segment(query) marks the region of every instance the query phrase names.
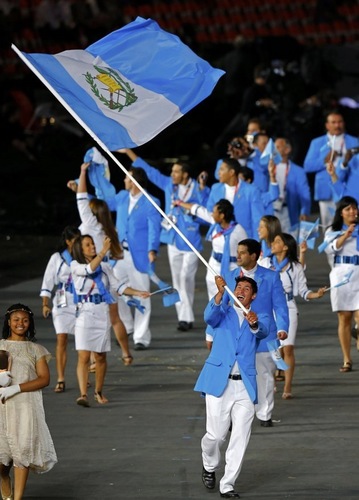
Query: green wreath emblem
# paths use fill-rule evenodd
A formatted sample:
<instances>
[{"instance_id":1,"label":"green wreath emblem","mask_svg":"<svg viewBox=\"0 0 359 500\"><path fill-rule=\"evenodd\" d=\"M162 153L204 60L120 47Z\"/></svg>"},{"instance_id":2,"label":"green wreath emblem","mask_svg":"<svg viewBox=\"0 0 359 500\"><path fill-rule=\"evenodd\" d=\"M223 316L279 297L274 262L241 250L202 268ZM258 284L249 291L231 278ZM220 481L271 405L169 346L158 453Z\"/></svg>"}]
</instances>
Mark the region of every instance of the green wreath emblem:
<instances>
[{"instance_id":1,"label":"green wreath emblem","mask_svg":"<svg viewBox=\"0 0 359 500\"><path fill-rule=\"evenodd\" d=\"M99 74L94 77L91 73L87 72L84 75L85 79L90 86L93 93L100 101L110 109L119 111L120 112L124 107L129 106L135 102L138 98L135 94L133 88L125 81L121 77L116 71L110 68L102 68L97 66L93 66ZM109 93L109 99L102 94L101 94L98 86L96 80L107 86L107 90Z\"/></svg>"}]
</instances>

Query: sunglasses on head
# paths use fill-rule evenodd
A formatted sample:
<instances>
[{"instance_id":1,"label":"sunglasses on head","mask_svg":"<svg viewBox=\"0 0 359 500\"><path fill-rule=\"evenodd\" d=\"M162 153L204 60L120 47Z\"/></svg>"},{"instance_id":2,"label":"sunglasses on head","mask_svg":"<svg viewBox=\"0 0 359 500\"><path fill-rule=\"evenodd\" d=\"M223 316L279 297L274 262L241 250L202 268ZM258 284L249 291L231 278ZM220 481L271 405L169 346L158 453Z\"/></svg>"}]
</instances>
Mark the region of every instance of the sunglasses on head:
<instances>
[{"instance_id":1,"label":"sunglasses on head","mask_svg":"<svg viewBox=\"0 0 359 500\"><path fill-rule=\"evenodd\" d=\"M238 141L234 140L234 141L229 142L229 145L238 149L242 149L243 145Z\"/></svg>"}]
</instances>

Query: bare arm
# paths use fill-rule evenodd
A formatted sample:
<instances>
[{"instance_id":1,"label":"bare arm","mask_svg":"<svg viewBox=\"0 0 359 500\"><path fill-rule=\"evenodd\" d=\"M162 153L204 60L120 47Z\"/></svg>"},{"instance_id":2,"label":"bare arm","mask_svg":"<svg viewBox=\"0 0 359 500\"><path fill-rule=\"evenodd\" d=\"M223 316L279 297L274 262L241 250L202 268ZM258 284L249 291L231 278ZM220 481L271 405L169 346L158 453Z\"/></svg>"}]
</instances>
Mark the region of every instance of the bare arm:
<instances>
[{"instance_id":1,"label":"bare arm","mask_svg":"<svg viewBox=\"0 0 359 500\"><path fill-rule=\"evenodd\" d=\"M143 291L135 289L131 287L127 287L124 291L124 295L128 295L141 297L142 298L146 298L150 297L150 293L147 291Z\"/></svg>"},{"instance_id":2,"label":"bare arm","mask_svg":"<svg viewBox=\"0 0 359 500\"><path fill-rule=\"evenodd\" d=\"M90 267L92 271L95 271L97 268L101 263L104 257L105 257L111 246L111 239L106 236L104 239L103 246L102 250L97 254L89 264Z\"/></svg>"},{"instance_id":3,"label":"bare arm","mask_svg":"<svg viewBox=\"0 0 359 500\"><path fill-rule=\"evenodd\" d=\"M87 162L82 164L81 167L79 179L79 185L78 183L77 193L87 193L87 192L86 172L91 163Z\"/></svg>"},{"instance_id":4,"label":"bare arm","mask_svg":"<svg viewBox=\"0 0 359 500\"><path fill-rule=\"evenodd\" d=\"M51 311L51 308L49 304L49 297L45 296L42 296L42 313L44 318L46 318L50 315Z\"/></svg>"},{"instance_id":5,"label":"bare arm","mask_svg":"<svg viewBox=\"0 0 359 500\"><path fill-rule=\"evenodd\" d=\"M306 252L308 248L307 242L305 241L303 241L299 246L299 262L302 266L304 269L306 266L305 258L306 256Z\"/></svg>"},{"instance_id":6,"label":"bare arm","mask_svg":"<svg viewBox=\"0 0 359 500\"><path fill-rule=\"evenodd\" d=\"M320 287L317 292L311 292L307 295L307 299L311 300L313 299L317 299L322 297L326 291L326 287Z\"/></svg>"},{"instance_id":7,"label":"bare arm","mask_svg":"<svg viewBox=\"0 0 359 500\"><path fill-rule=\"evenodd\" d=\"M346 231L342 235L337 238L336 243L336 248L339 249L343 246L347 239L351 237L354 230L355 230L356 224L351 224Z\"/></svg>"},{"instance_id":8,"label":"bare arm","mask_svg":"<svg viewBox=\"0 0 359 500\"><path fill-rule=\"evenodd\" d=\"M47 361L44 355L36 363L36 368L37 378L33 380L23 383L19 384L21 392L30 392L34 391L39 390L49 385L50 379L50 374Z\"/></svg>"}]
</instances>

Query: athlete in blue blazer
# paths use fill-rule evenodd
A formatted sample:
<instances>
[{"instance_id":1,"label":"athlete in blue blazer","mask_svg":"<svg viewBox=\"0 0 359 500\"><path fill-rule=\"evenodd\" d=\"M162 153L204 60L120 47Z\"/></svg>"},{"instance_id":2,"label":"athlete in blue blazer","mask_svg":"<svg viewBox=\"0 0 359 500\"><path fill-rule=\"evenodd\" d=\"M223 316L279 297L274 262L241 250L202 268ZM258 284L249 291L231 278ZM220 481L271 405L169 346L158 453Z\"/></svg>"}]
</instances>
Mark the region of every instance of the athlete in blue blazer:
<instances>
[{"instance_id":1,"label":"athlete in blue blazer","mask_svg":"<svg viewBox=\"0 0 359 500\"><path fill-rule=\"evenodd\" d=\"M260 342L257 348L256 363L257 371L258 403L256 407L256 415L263 427L272 427L272 413L274 406L274 374L276 367L268 348L267 341L278 339L284 340L287 336L289 325L289 318L287 301L279 273L263 267L257 264L261 249L261 245L257 240L247 239L239 242L237 254L237 262L239 267L226 275L225 279L229 288L234 288L236 278L242 275L251 277L256 281L258 289L257 295L252 304L258 315L262 313L270 315L270 325L268 337ZM208 341L210 332L207 332Z\"/></svg>"},{"instance_id":2,"label":"athlete in blue blazer","mask_svg":"<svg viewBox=\"0 0 359 500\"><path fill-rule=\"evenodd\" d=\"M206 209L213 212L213 207L221 199L226 199L232 203L234 207L235 220L244 228L249 237L256 237L260 219L266 213L262 202L260 190L253 185L239 179L240 166L237 160L224 158L219 171L220 182L212 185Z\"/></svg>"},{"instance_id":3,"label":"athlete in blue blazer","mask_svg":"<svg viewBox=\"0 0 359 500\"><path fill-rule=\"evenodd\" d=\"M280 185L280 191L282 195L282 200L283 206L278 207L274 204L275 209L274 214L280 219L282 226L282 232L290 232L290 228L297 224L301 219L306 220L310 214L311 208L311 195L308 181L306 173L303 168L297 165L290 160L292 149L290 142L285 137L278 137L275 141L275 146L281 158L280 162L276 163L275 167L277 174L277 180ZM283 226L283 218L285 223L287 218L284 216L285 206L287 207L289 220L287 223L288 227Z\"/></svg>"},{"instance_id":4,"label":"athlete in blue blazer","mask_svg":"<svg viewBox=\"0 0 359 500\"><path fill-rule=\"evenodd\" d=\"M202 250L202 244L200 230L200 221L186 210L177 204L180 201L188 203L197 203L205 206L209 190L204 184L200 184L189 176L189 165L179 162L174 163L172 167L171 176L166 176L140 158L130 149L122 149L118 152L125 153L131 159L133 167L140 167L145 170L150 181L165 192L165 214L172 219L183 234L198 251ZM195 277L198 266L198 259L196 255L166 220L162 220L161 242L167 243L168 255L174 289L178 290L181 300L175 304L178 320L177 330L186 331L193 327L194 316L193 305L194 299Z\"/></svg>"},{"instance_id":5,"label":"athlete in blue blazer","mask_svg":"<svg viewBox=\"0 0 359 500\"><path fill-rule=\"evenodd\" d=\"M205 308L204 320L213 328L214 336L212 350L200 374L194 389L206 394L206 433L201 441L203 465L202 480L206 488L213 489L215 485L215 471L219 466L221 458L220 449L227 436L230 424L232 425L226 456L225 470L219 486L221 496L227 498L239 498L239 494L234 491L235 482L240 472L251 432L251 426L254 416L254 404L257 400L256 373L255 359L257 343L268 335L269 316L265 314L257 315L250 305L257 291L256 281L247 277L239 277L234 288L234 294L249 312L245 315L237 304L233 305L224 296L224 288L225 282L221 276L215 278L218 292Z\"/></svg>"},{"instance_id":6,"label":"athlete in blue blazer","mask_svg":"<svg viewBox=\"0 0 359 500\"><path fill-rule=\"evenodd\" d=\"M330 225L332 217L328 216L328 208L325 206L331 201L329 208L335 209L335 205L332 199L332 193L329 174L326 170L326 161L333 160L336 166L343 158L346 151L350 148L358 146L358 139L344 132L345 126L343 118L340 113L332 112L327 115L326 124L326 129L328 133L312 140L303 165L306 173L315 173L314 199L319 201L322 224L325 226Z\"/></svg>"},{"instance_id":7,"label":"athlete in blue blazer","mask_svg":"<svg viewBox=\"0 0 359 500\"><path fill-rule=\"evenodd\" d=\"M236 360L239 367L243 382L252 402L257 403L257 391L255 357L252 353L257 351L260 340L268 336L270 325L270 316L266 314L259 314L258 328L255 332L251 330L248 322L244 321L240 327L238 315L233 308L233 300L229 301L226 295L227 301L218 306L212 298L204 311L204 321L213 328L213 346L196 383L194 390L218 397L222 395L228 383L228 378Z\"/></svg>"},{"instance_id":8,"label":"athlete in blue blazer","mask_svg":"<svg viewBox=\"0 0 359 500\"><path fill-rule=\"evenodd\" d=\"M124 250L124 259L115 263L114 270L115 276L120 279L127 275L132 286L142 290L150 290L149 266L155 260L159 249L160 239L161 216L158 211L127 175L124 182L126 190L121 190L114 196L104 196L110 210L116 212L116 228ZM135 309L134 314L120 297L118 304L120 315L128 333L132 332L136 350L149 348L151 340L151 332L149 327L151 311L151 302L149 298L143 298L139 299L143 310ZM146 190L148 180L146 173L141 169L132 168L128 171L136 181ZM156 204L160 203L158 199L152 197ZM106 178L102 181L110 184Z\"/></svg>"},{"instance_id":9,"label":"athlete in blue blazer","mask_svg":"<svg viewBox=\"0 0 359 500\"><path fill-rule=\"evenodd\" d=\"M115 197L104 200L108 203L110 210L116 211L116 225L121 242L128 242L123 245L128 246L132 256L136 269L143 273L148 273L149 267L149 259L148 254L152 251L157 253L159 248L160 240L160 227L161 217L158 211L144 195L139 198L129 214L130 193L126 190L121 190ZM151 196L158 206L161 202L156 198Z\"/></svg>"},{"instance_id":10,"label":"athlete in blue blazer","mask_svg":"<svg viewBox=\"0 0 359 500\"><path fill-rule=\"evenodd\" d=\"M314 196L314 200L327 200L331 199L331 192L329 183L330 181L326 170L325 159L330 151L331 149L328 134L327 134L312 140L304 162L304 168L306 173L316 173L315 179ZM344 143L346 149L352 148L358 146L358 139L355 137L348 134L344 134Z\"/></svg>"}]
</instances>

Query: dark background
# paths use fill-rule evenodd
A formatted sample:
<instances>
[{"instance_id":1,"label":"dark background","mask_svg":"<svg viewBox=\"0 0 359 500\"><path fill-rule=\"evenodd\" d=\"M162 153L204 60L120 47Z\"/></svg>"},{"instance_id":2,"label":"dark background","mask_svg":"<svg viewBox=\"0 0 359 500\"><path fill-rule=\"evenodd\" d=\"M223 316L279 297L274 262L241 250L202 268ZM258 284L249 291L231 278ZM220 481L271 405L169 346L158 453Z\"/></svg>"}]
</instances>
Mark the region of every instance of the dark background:
<instances>
[{"instance_id":1,"label":"dark background","mask_svg":"<svg viewBox=\"0 0 359 500\"><path fill-rule=\"evenodd\" d=\"M269 87L278 105L278 111L265 125L272 136L283 134L293 142L293 161L302 164L310 139L323 133L324 114L336 107L344 114L349 134L358 135L358 109L340 105L340 98L347 97L359 102L359 51L358 47L359 5L357 1L309 1L303 6L298 2L252 2L215 0L197 1L78 2L40 1L15 1L1 7L0 22L1 105L0 192L0 231L2 244L8 249L9 239L22 241L24 236L40 237L46 235L57 238L65 225L79 222L73 193L66 188L67 180L77 177L85 151L95 144L10 48L12 42L25 52L42 52L55 53L67 49L84 47L113 30L119 28L139 15L156 19L163 28L179 35L196 53L227 72L220 80L210 97L151 141L138 149L137 153L165 172L169 172L172 162L177 158L188 159L195 175L205 168L209 172L211 181L216 160L225 154L227 141L235 132L223 132L234 117L239 117L235 135L244 134L247 116L241 117L240 113L244 92L251 85L254 66L262 62L269 70ZM123 172L110 161L112 181L118 189L122 188ZM315 94L318 105L300 108L300 103ZM39 22L38 9L47 5L46 13ZM67 18L58 13L67 6ZM150 191L162 198L152 185ZM120 155L125 167L129 163Z\"/></svg>"}]
</instances>

